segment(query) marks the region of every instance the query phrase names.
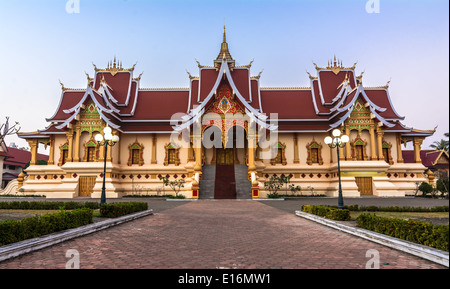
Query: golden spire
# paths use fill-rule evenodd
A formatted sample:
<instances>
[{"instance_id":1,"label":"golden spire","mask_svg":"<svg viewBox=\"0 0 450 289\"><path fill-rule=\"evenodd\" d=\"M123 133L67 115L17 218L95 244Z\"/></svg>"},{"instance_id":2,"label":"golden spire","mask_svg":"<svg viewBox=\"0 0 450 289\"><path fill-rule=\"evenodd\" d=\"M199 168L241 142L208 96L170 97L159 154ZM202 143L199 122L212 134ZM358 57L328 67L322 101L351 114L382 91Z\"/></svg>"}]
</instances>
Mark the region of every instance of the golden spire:
<instances>
[{"instance_id":1,"label":"golden spire","mask_svg":"<svg viewBox=\"0 0 450 289\"><path fill-rule=\"evenodd\" d=\"M221 64L222 60L226 60L228 63L232 64L233 68L235 62L231 56L230 51L229 53L228 45L226 41L226 29L224 24L223 31L223 41L221 45L221 49L214 63L216 67Z\"/></svg>"}]
</instances>

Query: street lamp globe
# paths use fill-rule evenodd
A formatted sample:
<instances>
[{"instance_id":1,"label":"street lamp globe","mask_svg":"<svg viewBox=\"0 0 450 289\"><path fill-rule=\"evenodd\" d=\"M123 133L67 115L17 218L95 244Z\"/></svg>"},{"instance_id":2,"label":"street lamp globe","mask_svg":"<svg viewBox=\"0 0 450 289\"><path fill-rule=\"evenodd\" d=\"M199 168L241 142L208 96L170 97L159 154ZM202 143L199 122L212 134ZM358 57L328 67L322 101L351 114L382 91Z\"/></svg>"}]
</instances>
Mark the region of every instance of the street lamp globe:
<instances>
[{"instance_id":1,"label":"street lamp globe","mask_svg":"<svg viewBox=\"0 0 450 289\"><path fill-rule=\"evenodd\" d=\"M105 133L104 137L106 141L108 141L112 140L113 136L111 133Z\"/></svg>"},{"instance_id":2,"label":"street lamp globe","mask_svg":"<svg viewBox=\"0 0 450 289\"><path fill-rule=\"evenodd\" d=\"M339 137L341 135L341 131L339 129L335 129L332 131L332 135L335 137Z\"/></svg>"},{"instance_id":3,"label":"street lamp globe","mask_svg":"<svg viewBox=\"0 0 450 289\"><path fill-rule=\"evenodd\" d=\"M342 143L347 143L349 140L349 136L345 135L344 134L341 138Z\"/></svg>"},{"instance_id":4,"label":"street lamp globe","mask_svg":"<svg viewBox=\"0 0 450 289\"><path fill-rule=\"evenodd\" d=\"M98 143L99 142L103 141L103 136L100 134L96 134L95 139Z\"/></svg>"},{"instance_id":5,"label":"street lamp globe","mask_svg":"<svg viewBox=\"0 0 450 289\"><path fill-rule=\"evenodd\" d=\"M115 143L119 141L119 136L115 135L112 137L112 141Z\"/></svg>"},{"instance_id":6,"label":"street lamp globe","mask_svg":"<svg viewBox=\"0 0 450 289\"><path fill-rule=\"evenodd\" d=\"M332 141L332 137L328 136L324 139L324 141L327 145L331 144L333 140Z\"/></svg>"},{"instance_id":7,"label":"street lamp globe","mask_svg":"<svg viewBox=\"0 0 450 289\"><path fill-rule=\"evenodd\" d=\"M112 133L112 129L108 126L106 126L103 130L104 134L107 135Z\"/></svg>"}]
</instances>

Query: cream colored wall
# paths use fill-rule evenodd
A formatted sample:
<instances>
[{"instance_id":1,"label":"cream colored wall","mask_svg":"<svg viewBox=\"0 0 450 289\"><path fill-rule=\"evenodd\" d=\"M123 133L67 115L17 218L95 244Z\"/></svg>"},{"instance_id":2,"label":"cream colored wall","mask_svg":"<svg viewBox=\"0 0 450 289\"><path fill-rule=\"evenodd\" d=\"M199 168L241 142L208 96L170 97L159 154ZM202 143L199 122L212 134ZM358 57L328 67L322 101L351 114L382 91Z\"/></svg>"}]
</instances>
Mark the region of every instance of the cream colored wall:
<instances>
[{"instance_id":1,"label":"cream colored wall","mask_svg":"<svg viewBox=\"0 0 450 289\"><path fill-rule=\"evenodd\" d=\"M67 139L66 135L55 135L55 139L54 154L54 164L57 165L59 161L60 157L60 148L59 150L60 145L64 144L67 140Z\"/></svg>"},{"instance_id":2,"label":"cream colored wall","mask_svg":"<svg viewBox=\"0 0 450 289\"><path fill-rule=\"evenodd\" d=\"M398 157L397 149L396 134L394 133L385 133L383 139L392 146L391 149L391 156L395 164L396 162L397 164L397 155Z\"/></svg>"},{"instance_id":3,"label":"cream colored wall","mask_svg":"<svg viewBox=\"0 0 450 289\"><path fill-rule=\"evenodd\" d=\"M73 153L75 157L75 150L78 149L79 151L80 162L82 162L84 160L85 156L85 142L86 142L90 139L90 135L87 131L81 133L80 138L79 148L76 148L75 145L75 137L74 140L74 151ZM101 157L100 155L99 157Z\"/></svg>"},{"instance_id":4,"label":"cream colored wall","mask_svg":"<svg viewBox=\"0 0 450 289\"><path fill-rule=\"evenodd\" d=\"M129 157L129 146L137 141L141 145L144 147L143 152L143 157L144 165L149 165L151 161L152 145L152 134L121 134L120 139L120 152L115 152L119 150L118 145L114 146L118 148L113 148L113 154L120 154L120 161L121 165L126 165L128 161Z\"/></svg>"}]
</instances>

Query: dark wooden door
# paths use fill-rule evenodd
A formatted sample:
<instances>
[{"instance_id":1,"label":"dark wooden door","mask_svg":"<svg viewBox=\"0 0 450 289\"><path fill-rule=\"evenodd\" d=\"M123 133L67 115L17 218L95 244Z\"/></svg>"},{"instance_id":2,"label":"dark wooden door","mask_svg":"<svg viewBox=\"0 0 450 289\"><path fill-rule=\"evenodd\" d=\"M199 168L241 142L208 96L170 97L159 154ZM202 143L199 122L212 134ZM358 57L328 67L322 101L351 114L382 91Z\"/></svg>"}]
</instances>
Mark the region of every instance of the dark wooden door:
<instances>
[{"instance_id":1,"label":"dark wooden door","mask_svg":"<svg viewBox=\"0 0 450 289\"><path fill-rule=\"evenodd\" d=\"M358 191L359 191L361 195L373 195L372 184L372 177L355 177L355 180L358 187Z\"/></svg>"},{"instance_id":2,"label":"dark wooden door","mask_svg":"<svg viewBox=\"0 0 450 289\"><path fill-rule=\"evenodd\" d=\"M81 196L90 197L93 192L93 189L95 185L96 181L96 177L94 176L81 176L79 179L79 196Z\"/></svg>"}]
</instances>

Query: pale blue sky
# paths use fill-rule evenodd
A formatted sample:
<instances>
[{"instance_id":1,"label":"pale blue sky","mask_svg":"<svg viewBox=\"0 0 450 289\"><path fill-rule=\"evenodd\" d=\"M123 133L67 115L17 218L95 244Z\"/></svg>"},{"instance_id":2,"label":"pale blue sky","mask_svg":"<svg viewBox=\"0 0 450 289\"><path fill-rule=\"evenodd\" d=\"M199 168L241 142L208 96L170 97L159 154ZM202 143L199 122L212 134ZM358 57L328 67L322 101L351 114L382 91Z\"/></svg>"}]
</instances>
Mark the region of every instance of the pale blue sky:
<instances>
[{"instance_id":1,"label":"pale blue sky","mask_svg":"<svg viewBox=\"0 0 450 289\"><path fill-rule=\"evenodd\" d=\"M144 72L141 82L141 87L188 87L187 69L193 76L198 74L195 58L205 65L210 65L219 52L224 21L227 29L227 38L231 54L238 64L248 64L253 58L252 74L256 75L264 68L261 80L262 86L309 86L309 81L305 70L315 74L313 61L323 67L335 54L347 67L358 61L356 72L365 71L363 80L366 86L384 85L391 78L390 95L397 111L406 117L403 124L421 129L432 129L438 124L436 135L424 142L423 149L449 131L449 6L448 0L397 1L379 0L380 13L366 13L366 0L328 0L282 1L278 0L212 1L79 0L81 13L68 14L66 10L66 0L18 0L0 1L0 122L7 116L21 123L23 131L32 131L46 127L45 118L53 115L60 98L59 78L66 87L82 88L86 86L85 71L93 75L92 61L99 67L103 67L116 56L127 68L138 62L135 73ZM27 143L14 137L8 137L7 143L14 141L23 146Z\"/></svg>"}]
</instances>

